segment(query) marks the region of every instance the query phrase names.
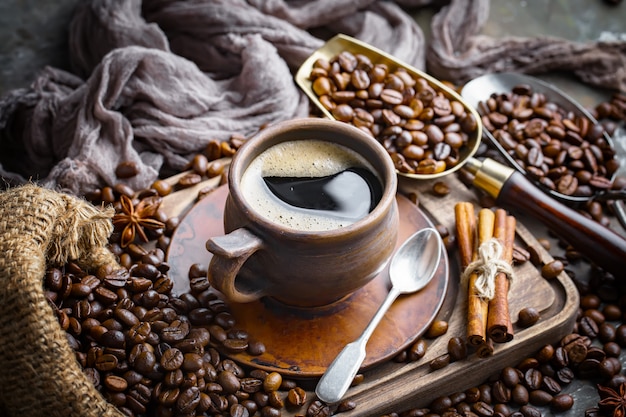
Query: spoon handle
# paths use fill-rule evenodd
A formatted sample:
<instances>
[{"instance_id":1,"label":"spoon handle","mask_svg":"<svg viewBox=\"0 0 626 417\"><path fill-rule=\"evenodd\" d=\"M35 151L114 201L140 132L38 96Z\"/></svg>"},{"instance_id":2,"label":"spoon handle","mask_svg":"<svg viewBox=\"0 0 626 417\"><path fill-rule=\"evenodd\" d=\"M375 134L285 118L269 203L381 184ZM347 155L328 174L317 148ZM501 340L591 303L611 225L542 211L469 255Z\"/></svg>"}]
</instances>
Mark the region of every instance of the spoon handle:
<instances>
[{"instance_id":1,"label":"spoon handle","mask_svg":"<svg viewBox=\"0 0 626 417\"><path fill-rule=\"evenodd\" d=\"M489 159L485 159L475 172L474 184L483 189L496 198L497 203L510 209L532 216L541 221L555 233L574 247L598 266L618 277L623 276L624 264L626 257L626 239L611 230L588 218L576 211L558 202L541 191L520 173Z\"/></svg>"},{"instance_id":2,"label":"spoon handle","mask_svg":"<svg viewBox=\"0 0 626 417\"><path fill-rule=\"evenodd\" d=\"M380 306L358 339L346 345L329 366L319 381L316 387L315 392L319 399L329 404L332 404L340 401L350 386L360 367L366 356L366 345L372 333L388 309L400 293L396 288L392 286L384 301Z\"/></svg>"}]
</instances>

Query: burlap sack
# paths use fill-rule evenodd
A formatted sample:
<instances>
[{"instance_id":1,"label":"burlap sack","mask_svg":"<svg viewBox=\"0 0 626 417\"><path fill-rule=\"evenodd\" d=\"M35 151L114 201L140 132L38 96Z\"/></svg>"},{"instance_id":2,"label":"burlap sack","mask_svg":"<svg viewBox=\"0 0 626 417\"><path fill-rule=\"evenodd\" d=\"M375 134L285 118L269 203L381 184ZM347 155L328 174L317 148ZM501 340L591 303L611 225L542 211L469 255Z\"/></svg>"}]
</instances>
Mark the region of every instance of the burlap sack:
<instances>
[{"instance_id":1,"label":"burlap sack","mask_svg":"<svg viewBox=\"0 0 626 417\"><path fill-rule=\"evenodd\" d=\"M114 257L105 247L112 228L112 209L101 210L80 199L29 184L0 193L0 410L11 416L71 416L76 417L123 416L115 407L107 403L83 373L52 308L44 297L43 280L47 265L64 263L69 259L76 260L84 268L91 269L104 264L116 264Z\"/></svg>"}]
</instances>

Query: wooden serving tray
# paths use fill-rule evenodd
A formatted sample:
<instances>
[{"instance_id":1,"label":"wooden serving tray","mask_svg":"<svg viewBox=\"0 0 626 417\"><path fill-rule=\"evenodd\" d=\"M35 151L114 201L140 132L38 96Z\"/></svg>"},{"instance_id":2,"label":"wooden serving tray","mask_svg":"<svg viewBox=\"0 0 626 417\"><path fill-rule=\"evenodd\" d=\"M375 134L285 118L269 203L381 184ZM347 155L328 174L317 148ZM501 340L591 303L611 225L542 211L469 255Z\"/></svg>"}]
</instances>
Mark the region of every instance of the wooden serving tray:
<instances>
[{"instance_id":1,"label":"wooden serving tray","mask_svg":"<svg viewBox=\"0 0 626 417\"><path fill-rule=\"evenodd\" d=\"M495 345L493 355L487 358L480 358L474 352L465 360L452 363L441 369L432 371L429 364L433 360L446 353L448 340L452 337L466 337L466 323L467 292L460 282L460 267L459 256L456 249L449 252L450 268L450 280L458 290L449 291L436 318L448 321L448 332L435 340L429 340L426 355L417 362L399 363L389 360L363 372L364 381L348 391L344 399L354 401L357 405L353 411L341 413L347 417L358 416L374 416L428 405L436 397L455 393L480 384L506 366L513 366L545 345L556 342L571 331L574 325L579 302L578 292L570 278L564 273L549 281L542 278L539 271L530 261L514 268L515 278L511 285L509 300L510 313L515 329L515 336L512 342ZM459 201L472 201L478 210L479 206L476 193L461 183L454 174L439 180L445 182L452 192L443 197L432 195L432 181L418 182L403 177L399 177L399 192L406 194L417 194L419 207L429 215L434 224L446 226L452 234L455 229L454 206ZM219 179L213 179L194 188L182 190L165 197L162 207L169 215L184 215L193 204L198 190L208 185L219 186ZM542 264L553 260L523 224L524 219L517 217L517 243L523 247L534 246L541 257ZM524 307L534 307L542 314L539 322L530 328L522 329L515 326L518 313ZM308 399L314 398L315 380L302 380L299 385L308 390ZM292 411L283 409L283 415L303 415L305 408ZM170 181L177 181L175 176Z\"/></svg>"}]
</instances>

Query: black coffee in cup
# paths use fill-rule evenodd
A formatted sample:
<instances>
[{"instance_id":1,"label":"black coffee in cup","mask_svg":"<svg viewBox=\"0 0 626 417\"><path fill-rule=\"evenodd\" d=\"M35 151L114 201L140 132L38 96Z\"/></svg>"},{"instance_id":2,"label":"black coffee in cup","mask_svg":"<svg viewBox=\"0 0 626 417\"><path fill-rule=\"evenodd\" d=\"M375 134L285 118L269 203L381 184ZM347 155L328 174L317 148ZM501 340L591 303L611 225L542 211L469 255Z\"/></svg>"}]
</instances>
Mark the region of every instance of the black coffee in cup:
<instances>
[{"instance_id":1,"label":"black coffee in cup","mask_svg":"<svg viewBox=\"0 0 626 417\"><path fill-rule=\"evenodd\" d=\"M241 181L242 191L246 199L260 214L268 219L296 230L311 231L329 230L349 225L363 218L376 207L382 195L382 186L380 180L367 160L349 148L332 142L317 140L299 140L284 142L269 148L253 160L244 173Z\"/></svg>"}]
</instances>

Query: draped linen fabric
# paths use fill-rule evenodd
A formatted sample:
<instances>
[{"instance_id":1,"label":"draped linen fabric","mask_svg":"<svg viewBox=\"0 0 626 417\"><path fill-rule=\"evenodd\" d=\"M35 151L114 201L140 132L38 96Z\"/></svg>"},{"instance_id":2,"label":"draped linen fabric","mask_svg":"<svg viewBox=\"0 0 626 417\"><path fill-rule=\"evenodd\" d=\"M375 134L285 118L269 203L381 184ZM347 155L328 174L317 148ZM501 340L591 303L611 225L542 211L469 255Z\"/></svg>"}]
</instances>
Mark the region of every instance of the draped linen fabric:
<instances>
[{"instance_id":1,"label":"draped linen fabric","mask_svg":"<svg viewBox=\"0 0 626 417\"><path fill-rule=\"evenodd\" d=\"M121 161L134 161L139 168L139 175L123 181L135 189L147 188L160 175L181 170L192 155L203 150L210 139L226 140L233 134L250 136L269 123L309 115L309 102L293 81L293 74L304 60L334 34L343 33L361 39L438 78L458 85L487 72L512 71L535 73L567 70L588 84L626 92L626 43L622 41L578 43L556 38L491 38L479 33L489 14L489 0L456 0L441 2L422 0L287 0L162 0L158 1L122 0L86 0L78 3L69 28L71 71L50 67L43 68L30 87L13 90L0 97L0 176L11 185L31 181L78 195L122 181L115 176L115 168ZM430 23L431 33L428 44L414 17L427 7L436 11Z\"/></svg>"}]
</instances>

